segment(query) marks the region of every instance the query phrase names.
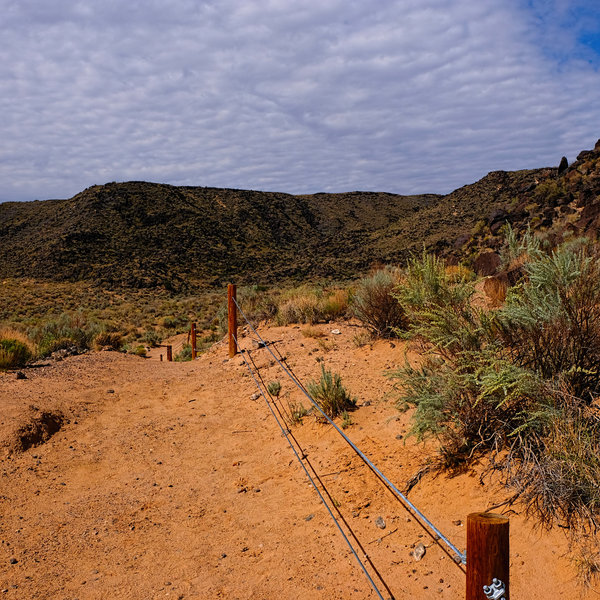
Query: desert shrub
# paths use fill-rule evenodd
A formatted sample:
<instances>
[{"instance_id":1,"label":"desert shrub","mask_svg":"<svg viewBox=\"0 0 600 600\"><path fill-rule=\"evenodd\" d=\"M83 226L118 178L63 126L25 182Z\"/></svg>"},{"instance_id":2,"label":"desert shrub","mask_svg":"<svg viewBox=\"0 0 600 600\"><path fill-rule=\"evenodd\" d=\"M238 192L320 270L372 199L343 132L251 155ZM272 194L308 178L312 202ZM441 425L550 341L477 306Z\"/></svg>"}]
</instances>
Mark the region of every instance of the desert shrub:
<instances>
[{"instance_id":1,"label":"desert shrub","mask_svg":"<svg viewBox=\"0 0 600 600\"><path fill-rule=\"evenodd\" d=\"M302 291L294 295L285 299L278 309L277 318L278 325L287 325L293 323L302 323L313 324L317 322L321 315L319 298L315 292L307 291Z\"/></svg>"},{"instance_id":2,"label":"desert shrub","mask_svg":"<svg viewBox=\"0 0 600 600\"><path fill-rule=\"evenodd\" d=\"M176 329L185 328L188 324L188 318L185 316L173 316L172 315L163 317L160 323L163 328L168 329Z\"/></svg>"},{"instance_id":3,"label":"desert shrub","mask_svg":"<svg viewBox=\"0 0 600 600\"><path fill-rule=\"evenodd\" d=\"M103 327L99 322L89 316L86 312L80 310L72 313L63 313L57 318L51 319L32 329L31 338L38 344L40 355L45 356L57 350L75 347L80 351L90 349L97 335L102 332Z\"/></svg>"},{"instance_id":4,"label":"desert shrub","mask_svg":"<svg viewBox=\"0 0 600 600\"><path fill-rule=\"evenodd\" d=\"M344 387L339 374L335 374L325 368L323 364L321 366L321 376L319 381L310 381L307 386L307 390L310 395L321 408L326 415L333 418L345 411L354 409L356 405L356 399L351 396Z\"/></svg>"},{"instance_id":5,"label":"desert shrub","mask_svg":"<svg viewBox=\"0 0 600 600\"><path fill-rule=\"evenodd\" d=\"M146 357L147 353L146 347L142 345L138 345L133 348L133 352L136 356L145 357Z\"/></svg>"},{"instance_id":6,"label":"desert shrub","mask_svg":"<svg viewBox=\"0 0 600 600\"><path fill-rule=\"evenodd\" d=\"M526 280L509 290L505 307L487 314L470 304L471 287L468 282L447 280L441 260L428 256L412 261L397 292L410 318L409 338L419 340L426 351L424 363L416 368L408 364L392 374L402 387L403 406L415 407L411 432L420 437L434 436L439 440L440 466L453 467L484 452L491 452L492 464L503 472L508 486L545 524L560 523L566 527L596 528L600 511L600 417L596 403L600 389L600 262L589 248L563 246L551 253L528 251L524 269Z\"/></svg>"},{"instance_id":7,"label":"desert shrub","mask_svg":"<svg viewBox=\"0 0 600 600\"><path fill-rule=\"evenodd\" d=\"M394 290L399 281L399 273L391 268L384 268L361 280L358 285L352 300L351 313L366 326L374 334L383 337L391 337L399 330L405 328L407 324L406 315L403 307L394 295Z\"/></svg>"},{"instance_id":8,"label":"desert shrub","mask_svg":"<svg viewBox=\"0 0 600 600\"><path fill-rule=\"evenodd\" d=\"M325 336L325 333L320 329L311 325L301 328L301 332L304 337L313 338L320 338Z\"/></svg>"},{"instance_id":9,"label":"desert shrub","mask_svg":"<svg viewBox=\"0 0 600 600\"><path fill-rule=\"evenodd\" d=\"M342 289L337 289L324 296L321 302L320 310L323 320L337 320L346 316L348 312L350 296L349 291Z\"/></svg>"},{"instance_id":10,"label":"desert shrub","mask_svg":"<svg viewBox=\"0 0 600 600\"><path fill-rule=\"evenodd\" d=\"M0 369L7 369L21 367L25 365L33 356L32 352L27 344L20 340L8 337L0 337Z\"/></svg>"},{"instance_id":11,"label":"desert shrub","mask_svg":"<svg viewBox=\"0 0 600 600\"><path fill-rule=\"evenodd\" d=\"M309 414L309 412L304 406L301 402L296 402L288 399L288 407L290 415L290 420L292 425L297 425L301 423L303 418Z\"/></svg>"},{"instance_id":12,"label":"desert shrub","mask_svg":"<svg viewBox=\"0 0 600 600\"><path fill-rule=\"evenodd\" d=\"M181 362L192 361L192 346L189 344L184 344L180 352L176 353L174 357L174 361Z\"/></svg>"},{"instance_id":13,"label":"desert shrub","mask_svg":"<svg viewBox=\"0 0 600 600\"><path fill-rule=\"evenodd\" d=\"M99 333L94 340L94 347L99 350L104 348L108 348L112 350L120 350L123 346L123 341L122 336L120 332L105 332L107 331Z\"/></svg>"},{"instance_id":14,"label":"desert shrub","mask_svg":"<svg viewBox=\"0 0 600 600\"><path fill-rule=\"evenodd\" d=\"M564 527L570 529L595 530L600 523L598 517L600 513L600 415L560 402L563 406L547 416L543 438L518 439L510 453L520 460L510 462L508 472L510 482L517 490L530 511L540 518L544 524L551 525L557 521Z\"/></svg>"},{"instance_id":15,"label":"desert shrub","mask_svg":"<svg viewBox=\"0 0 600 600\"><path fill-rule=\"evenodd\" d=\"M571 394L590 404L600 391L600 262L589 247L573 249L568 246L562 246L550 254L542 254L525 265L526 282L511 289L505 305L497 314L497 323L504 350L513 363L533 371L546 380L560 381L568 386Z\"/></svg>"},{"instance_id":16,"label":"desert shrub","mask_svg":"<svg viewBox=\"0 0 600 600\"><path fill-rule=\"evenodd\" d=\"M147 329L141 337L141 341L145 344L150 347L155 347L159 345L162 341L162 337L158 331L151 329Z\"/></svg>"},{"instance_id":17,"label":"desert shrub","mask_svg":"<svg viewBox=\"0 0 600 600\"><path fill-rule=\"evenodd\" d=\"M408 263L404 277L393 293L404 308L405 316L409 323L408 332L409 337L420 339L435 352L449 360L465 351L480 350L486 341L486 331L482 326L486 321L485 314L472 306L471 299L474 292L474 284L466 279L447 273L444 261L434 255L424 253L422 257L413 257Z\"/></svg>"},{"instance_id":18,"label":"desert shrub","mask_svg":"<svg viewBox=\"0 0 600 600\"><path fill-rule=\"evenodd\" d=\"M267 390L270 395L276 397L280 396L281 388L281 384L279 381L275 380L270 382L267 386Z\"/></svg>"}]
</instances>

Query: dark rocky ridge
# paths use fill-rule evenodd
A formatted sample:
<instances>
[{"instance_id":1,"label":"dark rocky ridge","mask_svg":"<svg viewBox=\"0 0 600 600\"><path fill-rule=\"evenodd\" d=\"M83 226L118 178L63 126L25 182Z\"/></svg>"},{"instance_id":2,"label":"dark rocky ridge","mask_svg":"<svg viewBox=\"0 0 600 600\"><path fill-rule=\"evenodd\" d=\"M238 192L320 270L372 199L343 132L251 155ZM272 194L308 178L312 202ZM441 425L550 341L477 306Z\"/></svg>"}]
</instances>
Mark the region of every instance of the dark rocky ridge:
<instances>
[{"instance_id":1,"label":"dark rocky ridge","mask_svg":"<svg viewBox=\"0 0 600 600\"><path fill-rule=\"evenodd\" d=\"M70 199L0 204L0 277L24 277L57 281L86 280L107 286L184 288L198 285L215 286L233 280L245 284L316 278L354 278L376 263L400 262L411 252L420 252L425 246L455 260L466 258L473 263L481 252L495 252L502 243L502 226L509 221L519 232L529 225L549 236L562 236L566 230L595 235L600 221L600 149L597 143L595 150L580 153L577 161L558 174L557 168L510 172L496 171L447 195L402 196L393 194L366 192L302 195L197 187L180 187L144 182L113 183L89 188Z\"/></svg>"}]
</instances>

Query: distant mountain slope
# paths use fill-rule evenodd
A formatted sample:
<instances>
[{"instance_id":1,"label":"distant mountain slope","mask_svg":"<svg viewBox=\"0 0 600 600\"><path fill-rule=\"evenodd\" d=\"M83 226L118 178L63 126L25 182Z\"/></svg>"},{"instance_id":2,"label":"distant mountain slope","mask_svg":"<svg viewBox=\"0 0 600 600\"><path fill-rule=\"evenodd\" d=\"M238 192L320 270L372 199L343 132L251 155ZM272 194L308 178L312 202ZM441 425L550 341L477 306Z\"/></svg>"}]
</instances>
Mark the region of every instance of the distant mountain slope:
<instances>
[{"instance_id":1,"label":"distant mountain slope","mask_svg":"<svg viewBox=\"0 0 600 600\"><path fill-rule=\"evenodd\" d=\"M498 246L499 227L508 220L521 229L528 222L548 228L568 209L548 210L546 194L555 197L559 188L565 202L584 196L586 204L596 206L598 177L597 150L580 155L582 160L558 174L556 168L511 172L496 171L445 196L434 195L408 196L368 192L303 195L198 187L180 187L144 182L113 183L91 187L70 199L0 204L0 277L29 277L59 281L87 280L110 286L183 288L194 285L220 285L233 279L239 283L268 282L323 277L352 278L367 270L372 264L401 261L409 252L420 251L424 246L455 258Z\"/></svg>"}]
</instances>

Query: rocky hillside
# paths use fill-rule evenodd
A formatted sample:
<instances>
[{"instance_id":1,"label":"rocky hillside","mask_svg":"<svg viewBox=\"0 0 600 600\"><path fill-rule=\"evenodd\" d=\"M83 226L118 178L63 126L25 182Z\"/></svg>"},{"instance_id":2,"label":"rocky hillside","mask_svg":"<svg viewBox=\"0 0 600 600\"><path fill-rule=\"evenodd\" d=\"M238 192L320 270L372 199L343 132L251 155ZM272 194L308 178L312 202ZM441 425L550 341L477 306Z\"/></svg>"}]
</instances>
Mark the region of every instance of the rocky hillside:
<instances>
[{"instance_id":1,"label":"rocky hillside","mask_svg":"<svg viewBox=\"0 0 600 600\"><path fill-rule=\"evenodd\" d=\"M581 153L574 165L515 172L492 172L479 181L444 196L434 195L408 196L366 192L302 195L197 187L179 187L143 182L112 183L87 189L70 199L0 204L0 277L27 277L58 281L87 280L109 286L185 288L197 285L216 286L233 279L239 283L267 283L325 277L343 279L356 277L374 264L400 261L425 246L456 260L465 258L475 263L480 253L493 253L500 247L502 226L509 221L519 231L530 225L556 238L567 230L596 235L600 218L599 144L595 150Z\"/></svg>"}]
</instances>

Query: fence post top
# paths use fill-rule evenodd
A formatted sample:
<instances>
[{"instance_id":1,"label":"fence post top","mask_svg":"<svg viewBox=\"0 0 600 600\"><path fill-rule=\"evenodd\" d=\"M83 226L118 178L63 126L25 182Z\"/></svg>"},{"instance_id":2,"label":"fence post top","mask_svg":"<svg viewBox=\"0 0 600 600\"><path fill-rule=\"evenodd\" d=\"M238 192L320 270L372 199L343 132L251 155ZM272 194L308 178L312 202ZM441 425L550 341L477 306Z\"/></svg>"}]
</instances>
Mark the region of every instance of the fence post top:
<instances>
[{"instance_id":1,"label":"fence post top","mask_svg":"<svg viewBox=\"0 0 600 600\"><path fill-rule=\"evenodd\" d=\"M496 513L477 512L479 513L472 513L468 514L467 518L468 522L472 522L491 525L508 523L509 519L503 515Z\"/></svg>"}]
</instances>

